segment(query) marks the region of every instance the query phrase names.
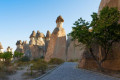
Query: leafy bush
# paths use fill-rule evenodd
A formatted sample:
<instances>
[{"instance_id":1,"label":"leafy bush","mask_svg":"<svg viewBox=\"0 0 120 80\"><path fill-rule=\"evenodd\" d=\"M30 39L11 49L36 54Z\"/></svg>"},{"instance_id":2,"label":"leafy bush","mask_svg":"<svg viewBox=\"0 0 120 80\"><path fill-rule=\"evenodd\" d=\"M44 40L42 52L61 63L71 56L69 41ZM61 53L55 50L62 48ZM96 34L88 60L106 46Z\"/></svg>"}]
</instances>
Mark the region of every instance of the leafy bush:
<instances>
[{"instance_id":1,"label":"leafy bush","mask_svg":"<svg viewBox=\"0 0 120 80\"><path fill-rule=\"evenodd\" d=\"M26 56L25 56L21 58L20 61L25 62L26 62L30 61L30 58Z\"/></svg>"},{"instance_id":2,"label":"leafy bush","mask_svg":"<svg viewBox=\"0 0 120 80\"><path fill-rule=\"evenodd\" d=\"M48 62L51 64L62 64L64 61L62 59L54 58L50 58L52 59Z\"/></svg>"},{"instance_id":3,"label":"leafy bush","mask_svg":"<svg viewBox=\"0 0 120 80\"><path fill-rule=\"evenodd\" d=\"M48 67L47 61L46 63L44 60L40 59L38 61L33 63L33 66L30 67L35 70L40 70L42 73L43 75Z\"/></svg>"},{"instance_id":4,"label":"leafy bush","mask_svg":"<svg viewBox=\"0 0 120 80\"><path fill-rule=\"evenodd\" d=\"M21 58L24 54L19 52L14 52L14 57Z\"/></svg>"}]
</instances>

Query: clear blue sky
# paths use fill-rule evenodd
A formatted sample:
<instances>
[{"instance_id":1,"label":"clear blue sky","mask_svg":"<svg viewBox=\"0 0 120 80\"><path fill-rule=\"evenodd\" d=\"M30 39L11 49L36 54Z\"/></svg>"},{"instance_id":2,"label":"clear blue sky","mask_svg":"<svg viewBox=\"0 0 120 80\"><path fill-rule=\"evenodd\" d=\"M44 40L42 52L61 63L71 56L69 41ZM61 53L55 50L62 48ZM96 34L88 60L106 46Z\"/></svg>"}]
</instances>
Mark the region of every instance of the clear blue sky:
<instances>
[{"instance_id":1,"label":"clear blue sky","mask_svg":"<svg viewBox=\"0 0 120 80\"><path fill-rule=\"evenodd\" d=\"M46 30L50 30L51 33L56 26L55 20L60 14L64 18L64 22L65 21L63 26L67 33L71 32L73 24L77 19L81 17L86 20L89 21L91 21L91 16L90 16L93 12L97 12L101 0L0 0L0 37L0 41L2 44L4 48L5 51L7 47L10 46L15 50L16 49L16 45L15 45L17 40L25 40L29 41L29 37L31 33L34 29L36 31L38 30L43 33L46 34Z\"/></svg>"}]
</instances>

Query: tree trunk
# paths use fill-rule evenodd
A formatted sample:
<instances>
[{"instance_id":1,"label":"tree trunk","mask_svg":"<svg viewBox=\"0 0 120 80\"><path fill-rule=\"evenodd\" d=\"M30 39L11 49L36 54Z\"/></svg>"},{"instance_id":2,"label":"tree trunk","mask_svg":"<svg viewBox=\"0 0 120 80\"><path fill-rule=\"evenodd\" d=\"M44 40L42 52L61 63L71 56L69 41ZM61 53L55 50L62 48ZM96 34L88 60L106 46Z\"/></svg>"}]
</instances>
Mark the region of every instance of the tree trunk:
<instances>
[{"instance_id":1,"label":"tree trunk","mask_svg":"<svg viewBox=\"0 0 120 80\"><path fill-rule=\"evenodd\" d=\"M96 58L93 52L92 48L89 48L89 50L91 54L91 55L98 65L99 68L102 73L104 70L102 66L102 63L98 61L100 60Z\"/></svg>"}]
</instances>

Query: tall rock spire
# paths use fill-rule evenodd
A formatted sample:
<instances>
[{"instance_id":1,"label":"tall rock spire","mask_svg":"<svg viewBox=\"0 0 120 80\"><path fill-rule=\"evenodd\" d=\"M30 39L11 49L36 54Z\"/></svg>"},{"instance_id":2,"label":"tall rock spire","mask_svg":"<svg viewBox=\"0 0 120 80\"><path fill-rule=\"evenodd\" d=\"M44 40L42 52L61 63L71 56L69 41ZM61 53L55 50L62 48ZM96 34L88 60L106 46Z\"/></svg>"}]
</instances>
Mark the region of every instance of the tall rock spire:
<instances>
[{"instance_id":1,"label":"tall rock spire","mask_svg":"<svg viewBox=\"0 0 120 80\"><path fill-rule=\"evenodd\" d=\"M34 30L30 36L30 40L29 44L32 45L36 45L36 32Z\"/></svg>"},{"instance_id":2,"label":"tall rock spire","mask_svg":"<svg viewBox=\"0 0 120 80\"><path fill-rule=\"evenodd\" d=\"M35 37L36 37L36 34L34 30L30 36L30 38Z\"/></svg>"},{"instance_id":3,"label":"tall rock spire","mask_svg":"<svg viewBox=\"0 0 120 80\"><path fill-rule=\"evenodd\" d=\"M51 34L49 30L48 30L46 34L46 38L50 38L51 36Z\"/></svg>"},{"instance_id":4,"label":"tall rock spire","mask_svg":"<svg viewBox=\"0 0 120 80\"><path fill-rule=\"evenodd\" d=\"M3 47L0 41L0 49L3 49Z\"/></svg>"},{"instance_id":5,"label":"tall rock spire","mask_svg":"<svg viewBox=\"0 0 120 80\"><path fill-rule=\"evenodd\" d=\"M3 53L2 48L3 50L3 47L0 41L0 53Z\"/></svg>"},{"instance_id":6,"label":"tall rock spire","mask_svg":"<svg viewBox=\"0 0 120 80\"><path fill-rule=\"evenodd\" d=\"M46 51L47 51L45 56L45 60L48 61L52 58L58 58L64 60L66 60L66 34L64 28L63 29L62 25L64 21L64 19L60 16L58 16L56 21L57 25L57 26L52 33L51 37L50 38L50 42L49 40L48 46Z\"/></svg>"}]
</instances>

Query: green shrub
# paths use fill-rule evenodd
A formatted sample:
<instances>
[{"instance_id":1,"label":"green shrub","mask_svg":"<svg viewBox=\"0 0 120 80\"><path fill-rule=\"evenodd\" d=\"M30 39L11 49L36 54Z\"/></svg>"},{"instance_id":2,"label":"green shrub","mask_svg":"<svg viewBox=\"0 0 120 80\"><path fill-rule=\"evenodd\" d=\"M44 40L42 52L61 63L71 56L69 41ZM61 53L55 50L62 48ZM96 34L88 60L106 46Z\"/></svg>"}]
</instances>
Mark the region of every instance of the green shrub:
<instances>
[{"instance_id":1,"label":"green shrub","mask_svg":"<svg viewBox=\"0 0 120 80\"><path fill-rule=\"evenodd\" d=\"M25 56L21 58L20 61L25 62L26 62L30 61L30 58L26 56Z\"/></svg>"},{"instance_id":2,"label":"green shrub","mask_svg":"<svg viewBox=\"0 0 120 80\"><path fill-rule=\"evenodd\" d=\"M16 52L15 51L13 56L19 58L21 58L24 54L25 53Z\"/></svg>"},{"instance_id":3,"label":"green shrub","mask_svg":"<svg viewBox=\"0 0 120 80\"><path fill-rule=\"evenodd\" d=\"M64 61L62 59L54 58L50 58L52 59L48 62L51 64L62 64Z\"/></svg>"},{"instance_id":4,"label":"green shrub","mask_svg":"<svg viewBox=\"0 0 120 80\"><path fill-rule=\"evenodd\" d=\"M36 70L40 70L42 73L43 75L48 67L47 61L46 63L44 60L40 59L32 64L34 65L30 67L32 67L32 69Z\"/></svg>"}]
</instances>

